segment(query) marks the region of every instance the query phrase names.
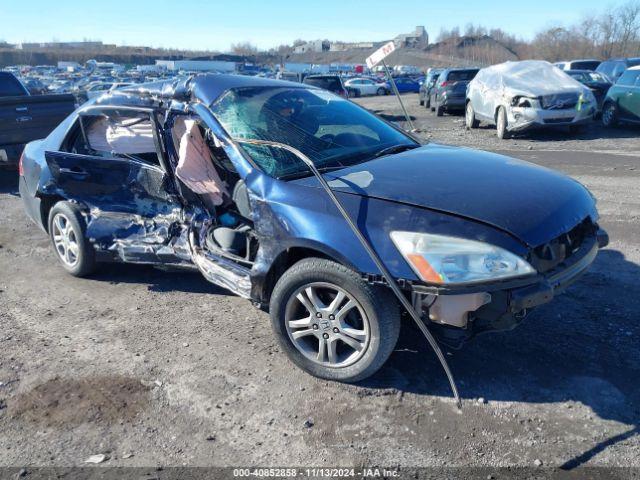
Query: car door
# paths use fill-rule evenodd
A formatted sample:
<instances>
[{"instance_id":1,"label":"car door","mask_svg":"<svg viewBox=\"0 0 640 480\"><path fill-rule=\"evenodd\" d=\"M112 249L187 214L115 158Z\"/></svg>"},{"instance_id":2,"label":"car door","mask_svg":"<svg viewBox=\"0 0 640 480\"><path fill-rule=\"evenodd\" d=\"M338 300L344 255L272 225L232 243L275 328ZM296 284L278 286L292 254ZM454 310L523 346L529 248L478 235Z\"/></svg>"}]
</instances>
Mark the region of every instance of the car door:
<instances>
[{"instance_id":1,"label":"car door","mask_svg":"<svg viewBox=\"0 0 640 480\"><path fill-rule=\"evenodd\" d=\"M182 205L176 193L175 185L169 171L161 142L160 132L153 110L116 107L93 107L81 112L76 126L62 145L60 151L45 151L45 158L52 176L52 188L57 195L79 203L86 213L86 235L94 244L98 252L109 253L119 256L122 261L138 263L181 263L180 258L168 247L180 229ZM93 136L92 125L98 119L133 119L127 128L131 138L112 140L113 150L107 153ZM149 127L135 129L131 126L135 120L140 120L139 125L148 121ZM135 149L152 151L131 153Z\"/></svg>"},{"instance_id":2,"label":"car door","mask_svg":"<svg viewBox=\"0 0 640 480\"><path fill-rule=\"evenodd\" d=\"M621 116L632 120L637 117L638 114L637 109L640 98L638 90L637 83L640 78L640 70L626 70L620 77L616 85L618 93L618 102L619 112Z\"/></svg>"},{"instance_id":3,"label":"car door","mask_svg":"<svg viewBox=\"0 0 640 480\"><path fill-rule=\"evenodd\" d=\"M397 79L396 80L396 85L399 92L400 93L404 93L408 91L409 89L409 85L406 78L399 78Z\"/></svg>"},{"instance_id":4,"label":"car door","mask_svg":"<svg viewBox=\"0 0 640 480\"><path fill-rule=\"evenodd\" d=\"M376 93L376 86L373 81L369 80L361 80L362 86L361 84L362 94L367 95L372 95Z\"/></svg>"},{"instance_id":5,"label":"car door","mask_svg":"<svg viewBox=\"0 0 640 480\"><path fill-rule=\"evenodd\" d=\"M630 119L637 122L640 122L640 76L638 76L635 83L633 87L633 93L631 99L629 107Z\"/></svg>"}]
</instances>

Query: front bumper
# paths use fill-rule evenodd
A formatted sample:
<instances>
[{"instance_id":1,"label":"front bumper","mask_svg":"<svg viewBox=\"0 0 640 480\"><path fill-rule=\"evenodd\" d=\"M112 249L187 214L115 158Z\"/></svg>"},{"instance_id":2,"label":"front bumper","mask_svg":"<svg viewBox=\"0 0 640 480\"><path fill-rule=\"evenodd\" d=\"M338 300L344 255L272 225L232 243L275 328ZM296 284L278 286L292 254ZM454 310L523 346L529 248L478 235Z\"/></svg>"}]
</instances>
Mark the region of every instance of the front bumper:
<instances>
[{"instance_id":1,"label":"front bumper","mask_svg":"<svg viewBox=\"0 0 640 480\"><path fill-rule=\"evenodd\" d=\"M553 297L561 293L581 276L595 260L599 248L603 248L609 243L608 235L604 230L600 229L595 237L589 239L566 261L555 269L543 276L540 281L532 285L515 289L510 292L509 310L514 313L534 307L551 301Z\"/></svg>"},{"instance_id":2,"label":"front bumper","mask_svg":"<svg viewBox=\"0 0 640 480\"><path fill-rule=\"evenodd\" d=\"M508 121L508 130L515 132L525 130L531 128L581 125L592 121L597 112L597 106L592 104L578 110L576 108L549 110L536 108L514 107L511 106L507 107Z\"/></svg>"},{"instance_id":3,"label":"front bumper","mask_svg":"<svg viewBox=\"0 0 640 480\"><path fill-rule=\"evenodd\" d=\"M528 310L549 302L582 276L596 258L598 250L608 244L608 234L600 228L597 233L587 237L580 247L563 262L553 269L543 274L508 281L454 288L450 287L432 287L412 285L412 295L428 299L425 303L430 307L422 313L427 315L443 342L455 348L479 333L490 331L510 330L519 324ZM429 309L434 306L439 307L437 312L456 312L455 316L450 318L435 316ZM477 310L459 310L461 304L471 304L479 299ZM487 301L481 299L488 294Z\"/></svg>"}]
</instances>

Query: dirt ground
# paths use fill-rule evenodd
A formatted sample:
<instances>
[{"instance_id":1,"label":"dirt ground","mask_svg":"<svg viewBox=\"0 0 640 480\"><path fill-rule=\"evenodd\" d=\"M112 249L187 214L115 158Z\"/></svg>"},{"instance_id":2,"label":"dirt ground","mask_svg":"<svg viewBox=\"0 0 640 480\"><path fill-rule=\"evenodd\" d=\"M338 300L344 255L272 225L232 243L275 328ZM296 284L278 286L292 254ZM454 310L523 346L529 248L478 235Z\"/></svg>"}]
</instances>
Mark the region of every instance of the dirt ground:
<instances>
[{"instance_id":1,"label":"dirt ground","mask_svg":"<svg viewBox=\"0 0 640 480\"><path fill-rule=\"evenodd\" d=\"M107 466L286 466L537 466L543 467L640 466L640 352L640 128L606 130L594 125L575 138L565 132L537 133L500 142L490 127L466 132L458 115L439 118L418 105L417 95L403 96L423 135L433 141L497 151L563 171L588 186L597 198L602 222L612 241L599 255L592 269L562 296L535 311L514 331L483 336L448 357L464 400L463 413L457 413L444 375L431 352L410 324L404 326L399 345L386 366L376 376L357 386L316 380L293 367L276 345L266 314L193 273L169 273L143 266L107 265L91 279L72 279L58 266L47 237L22 213L15 172L0 172L0 466L77 466L93 454L105 454ZM357 101L393 120L402 120L395 97L377 97Z\"/></svg>"}]
</instances>

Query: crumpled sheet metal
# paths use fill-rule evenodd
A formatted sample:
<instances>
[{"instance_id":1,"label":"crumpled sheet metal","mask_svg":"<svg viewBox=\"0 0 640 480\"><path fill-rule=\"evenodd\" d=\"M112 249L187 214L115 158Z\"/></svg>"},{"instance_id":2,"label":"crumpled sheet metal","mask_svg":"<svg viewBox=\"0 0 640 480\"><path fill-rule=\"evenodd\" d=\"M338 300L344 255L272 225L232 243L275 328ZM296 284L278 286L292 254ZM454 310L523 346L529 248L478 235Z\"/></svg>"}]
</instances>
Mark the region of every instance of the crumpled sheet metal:
<instances>
[{"instance_id":1,"label":"crumpled sheet metal","mask_svg":"<svg viewBox=\"0 0 640 480\"><path fill-rule=\"evenodd\" d=\"M208 228L208 224L206 223L198 228L198 233L194 229L190 231L188 238L191 258L193 262L198 268L206 279L212 283L227 289L244 298L250 299L251 295L252 283L247 269L223 257L204 251L197 243L197 237L202 239Z\"/></svg>"},{"instance_id":2,"label":"crumpled sheet metal","mask_svg":"<svg viewBox=\"0 0 640 480\"><path fill-rule=\"evenodd\" d=\"M182 225L181 220L180 210L176 209L166 214L156 214L153 218L119 212L106 212L93 205L86 216L87 224L86 235L97 250L102 250L114 253L124 262L143 263L189 263L191 258L187 242L186 228Z\"/></svg>"}]
</instances>

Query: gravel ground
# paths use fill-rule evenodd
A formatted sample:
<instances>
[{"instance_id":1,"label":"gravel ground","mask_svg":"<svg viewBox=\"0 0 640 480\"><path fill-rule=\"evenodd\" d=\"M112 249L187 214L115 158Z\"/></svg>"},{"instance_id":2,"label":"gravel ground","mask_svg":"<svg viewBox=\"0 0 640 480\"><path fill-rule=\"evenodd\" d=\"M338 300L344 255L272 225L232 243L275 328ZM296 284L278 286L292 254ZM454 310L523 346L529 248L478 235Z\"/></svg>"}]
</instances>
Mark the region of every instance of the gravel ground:
<instances>
[{"instance_id":1,"label":"gravel ground","mask_svg":"<svg viewBox=\"0 0 640 480\"><path fill-rule=\"evenodd\" d=\"M403 326L400 342L390 361L376 376L355 387L315 379L294 368L277 347L266 314L253 308L249 303L207 283L198 273L166 273L146 266L109 265L91 279L76 279L62 273L46 236L24 216L17 192L15 171L0 173L0 466L77 466L96 453L108 455L103 465L118 466L340 465L437 466L640 466L640 357L637 340L640 334L640 129L604 130L594 125L578 138L561 133L541 133L500 142L489 127L466 132L459 116L438 117L419 106L415 95L403 96L419 128L433 141L498 151L566 172L589 187L598 198L603 224L611 236L611 245L601 252L591 271L554 302L535 311L515 331L483 336L448 357L465 402L462 413L456 411L444 376L431 352L410 324ZM397 120L400 109L393 96L357 100L364 106Z\"/></svg>"}]
</instances>

